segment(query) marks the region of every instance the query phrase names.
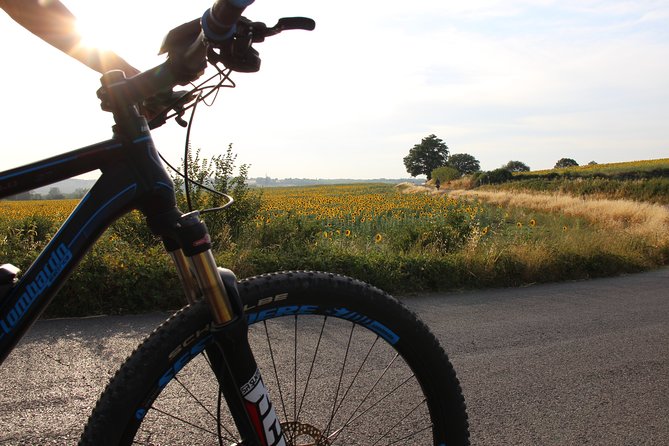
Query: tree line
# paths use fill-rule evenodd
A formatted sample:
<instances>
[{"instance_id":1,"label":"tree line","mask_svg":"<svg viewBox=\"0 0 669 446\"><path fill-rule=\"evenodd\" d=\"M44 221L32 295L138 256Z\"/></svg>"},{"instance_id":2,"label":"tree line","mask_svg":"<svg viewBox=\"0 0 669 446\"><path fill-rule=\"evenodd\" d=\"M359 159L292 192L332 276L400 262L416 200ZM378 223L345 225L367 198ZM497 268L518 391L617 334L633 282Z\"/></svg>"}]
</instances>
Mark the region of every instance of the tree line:
<instances>
[{"instance_id":1,"label":"tree line","mask_svg":"<svg viewBox=\"0 0 669 446\"><path fill-rule=\"evenodd\" d=\"M79 199L85 196L89 189L80 188L70 193L64 193L57 187L53 187L45 194L43 194L32 191L23 192L6 198L6 200L22 201L23 200L47 200L70 199Z\"/></svg>"},{"instance_id":2,"label":"tree line","mask_svg":"<svg viewBox=\"0 0 669 446\"><path fill-rule=\"evenodd\" d=\"M407 172L413 177L420 175L426 175L428 181L434 178L442 181L449 181L464 176L462 175L479 174L482 183L491 183L502 182L508 180L514 172L525 172L530 171L530 167L521 161L512 160L499 168L488 172L481 172L480 163L474 156L466 153L451 154L447 145L435 135L431 134L410 149L409 154L403 159ZM579 165L576 161L570 158L562 158L556 162L554 168L563 168L574 167ZM592 160L589 164L598 164Z\"/></svg>"}]
</instances>

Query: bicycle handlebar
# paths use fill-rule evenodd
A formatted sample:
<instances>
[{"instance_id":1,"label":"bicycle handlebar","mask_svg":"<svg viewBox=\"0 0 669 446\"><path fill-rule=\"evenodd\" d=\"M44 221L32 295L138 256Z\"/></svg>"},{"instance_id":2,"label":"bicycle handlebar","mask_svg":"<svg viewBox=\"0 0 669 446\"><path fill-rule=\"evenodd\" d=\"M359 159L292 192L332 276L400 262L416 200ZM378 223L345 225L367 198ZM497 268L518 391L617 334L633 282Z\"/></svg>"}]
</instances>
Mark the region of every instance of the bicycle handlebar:
<instances>
[{"instance_id":1,"label":"bicycle handlebar","mask_svg":"<svg viewBox=\"0 0 669 446\"><path fill-rule=\"evenodd\" d=\"M201 22L202 29L205 36L210 42L222 42L232 37L236 29L236 25L246 7L253 3L255 0L216 0L211 8L206 11L202 17Z\"/></svg>"},{"instance_id":2,"label":"bicycle handlebar","mask_svg":"<svg viewBox=\"0 0 669 446\"><path fill-rule=\"evenodd\" d=\"M226 67L235 71L248 72L258 71L260 64L258 53L251 47L252 43L261 42L267 37L292 29L314 30L315 22L311 19L301 17L283 18L273 27L269 28L263 23L251 21L241 16L244 11L255 0L215 0L211 8L207 9L200 20L195 20L174 29L165 40L161 53L168 52L168 61L126 80L120 73L112 75L106 74L102 77L103 88L98 94L103 103L103 109L112 108L107 101L113 101L105 90L114 88L121 91L125 102L138 103L172 89L178 85L185 85L199 77L206 67L207 59L213 63L222 62Z\"/></svg>"}]
</instances>

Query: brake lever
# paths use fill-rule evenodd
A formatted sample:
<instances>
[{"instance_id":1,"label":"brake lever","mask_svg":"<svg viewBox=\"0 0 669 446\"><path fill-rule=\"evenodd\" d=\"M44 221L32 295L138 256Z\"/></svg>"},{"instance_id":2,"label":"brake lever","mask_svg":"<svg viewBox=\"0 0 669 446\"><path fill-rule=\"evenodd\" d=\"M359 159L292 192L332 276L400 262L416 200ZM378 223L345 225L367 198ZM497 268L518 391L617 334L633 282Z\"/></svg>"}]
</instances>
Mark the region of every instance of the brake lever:
<instances>
[{"instance_id":1,"label":"brake lever","mask_svg":"<svg viewBox=\"0 0 669 446\"><path fill-rule=\"evenodd\" d=\"M273 28L280 28L281 31L288 30L302 30L311 31L315 29L315 21L312 19L304 17L285 17L280 19L279 19L277 23Z\"/></svg>"},{"instance_id":2,"label":"brake lever","mask_svg":"<svg viewBox=\"0 0 669 446\"><path fill-rule=\"evenodd\" d=\"M233 71L249 73L259 71L261 62L258 52L253 48L251 44L263 42L266 37L273 36L285 30L292 30L296 29L307 30L315 30L315 21L311 19L302 17L292 17L279 19L276 25L270 28L261 22L254 22L242 16L237 23L237 30L233 38L218 45L209 47L207 53L208 60L214 64L220 62Z\"/></svg>"},{"instance_id":3,"label":"brake lever","mask_svg":"<svg viewBox=\"0 0 669 446\"><path fill-rule=\"evenodd\" d=\"M285 17L279 19L274 27L268 28L263 24L260 24L266 28L257 29L253 26L253 42L255 43L264 41L265 38L279 34L283 31L292 30L302 30L311 31L315 29L315 21L312 19L304 17ZM253 23L250 25L257 25L257 23Z\"/></svg>"},{"instance_id":4,"label":"brake lever","mask_svg":"<svg viewBox=\"0 0 669 446\"><path fill-rule=\"evenodd\" d=\"M187 106L198 97L191 91L178 90L180 91L167 91L145 100L142 105L142 111L148 115L150 128L153 129L162 126L166 121L169 114L175 112L172 116L179 125L183 127L187 127L187 123L183 118Z\"/></svg>"}]
</instances>

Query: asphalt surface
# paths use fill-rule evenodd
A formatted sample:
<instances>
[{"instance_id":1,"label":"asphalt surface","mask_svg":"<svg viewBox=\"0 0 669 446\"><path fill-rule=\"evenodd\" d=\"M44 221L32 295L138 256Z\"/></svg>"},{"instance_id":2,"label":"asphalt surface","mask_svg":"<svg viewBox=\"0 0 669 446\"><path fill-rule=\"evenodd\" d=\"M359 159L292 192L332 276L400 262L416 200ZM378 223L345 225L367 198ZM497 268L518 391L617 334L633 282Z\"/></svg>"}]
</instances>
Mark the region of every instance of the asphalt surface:
<instances>
[{"instance_id":1,"label":"asphalt surface","mask_svg":"<svg viewBox=\"0 0 669 446\"><path fill-rule=\"evenodd\" d=\"M467 402L473 445L669 445L669 268L653 272L616 278L533 286L519 289L501 289L403 298L406 304L416 311L441 340L459 376ZM139 316L86 318L39 321L0 368L0 445L75 444L85 421L99 394L120 363L148 333L165 318L164 313Z\"/></svg>"}]
</instances>

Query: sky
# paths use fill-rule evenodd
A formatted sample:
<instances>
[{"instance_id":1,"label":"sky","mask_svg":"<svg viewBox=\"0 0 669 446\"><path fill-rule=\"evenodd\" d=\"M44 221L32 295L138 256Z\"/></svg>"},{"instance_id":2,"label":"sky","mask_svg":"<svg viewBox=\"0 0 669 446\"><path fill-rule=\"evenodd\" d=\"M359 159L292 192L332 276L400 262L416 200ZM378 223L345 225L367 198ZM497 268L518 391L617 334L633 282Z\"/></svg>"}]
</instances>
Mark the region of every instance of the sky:
<instances>
[{"instance_id":1,"label":"sky","mask_svg":"<svg viewBox=\"0 0 669 446\"><path fill-rule=\"evenodd\" d=\"M250 164L250 176L365 179L409 177L402 160L423 137L434 134L447 144L451 153L469 153L479 160L483 170L492 170L511 160L520 160L535 170L551 168L559 158L572 158L581 164L669 158L669 0L470 0L463 2L436 0L365 0L356 4L315 0L258 0L246 10L246 17L272 24L281 16L307 16L316 20L316 31L288 31L256 46L263 60L260 73L232 75L237 87L221 91L213 107L198 107L190 142L207 157L222 153L231 142L239 163ZM0 128L2 132L0 171L110 138L111 115L100 111L96 93L100 75L41 42L0 11L0 39L2 43ZM62 0L78 17L86 41L111 48L139 69L148 69L164 60L156 54L164 35L175 26L199 16L211 4L198 0ZM177 164L183 156L185 130L172 121L154 132L157 148L170 161Z\"/></svg>"}]
</instances>

